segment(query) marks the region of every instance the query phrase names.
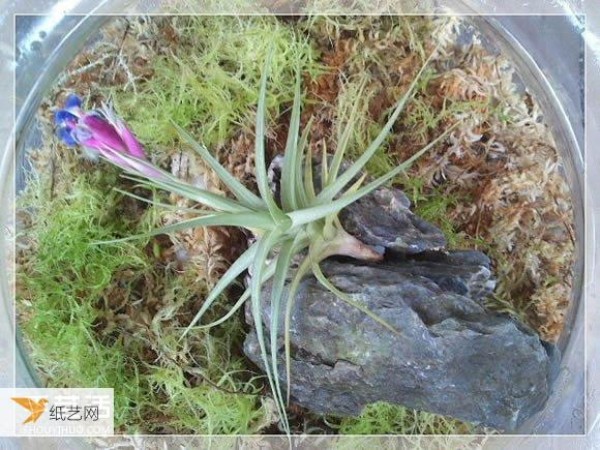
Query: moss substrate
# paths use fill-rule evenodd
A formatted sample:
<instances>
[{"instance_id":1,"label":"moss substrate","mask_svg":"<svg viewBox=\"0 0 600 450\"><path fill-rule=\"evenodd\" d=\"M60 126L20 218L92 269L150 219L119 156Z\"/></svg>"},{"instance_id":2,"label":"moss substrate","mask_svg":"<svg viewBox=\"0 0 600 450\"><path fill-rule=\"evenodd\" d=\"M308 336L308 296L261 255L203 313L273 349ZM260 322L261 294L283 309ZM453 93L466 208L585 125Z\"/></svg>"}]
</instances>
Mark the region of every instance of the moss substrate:
<instances>
[{"instance_id":1,"label":"moss substrate","mask_svg":"<svg viewBox=\"0 0 600 450\"><path fill-rule=\"evenodd\" d=\"M181 334L220 275L244 248L246 238L236 229L194 230L137 241L98 245L102 241L139 233L184 218L190 202L163 193L143 191L118 175L118 170L58 144L52 136L51 111L71 91L87 97L89 107L110 99L145 145L152 160L180 177L222 193L218 180L188 149L181 147L171 119L212 149L226 167L248 186L253 187L253 126L260 71L270 44L276 48L268 99L270 122L267 145L271 156L284 149L296 64L302 68L305 92L302 126L313 116L310 140L315 154L334 147L343 127L353 126L350 157L355 159L380 129L389 110L437 42L443 42L412 100L380 152L367 165L372 175L382 174L459 120L448 146L440 147L419 160L406 174L393 182L410 196L417 214L441 227L451 247L484 250L492 259L499 284L489 307L517 315L550 341L560 336L570 298L574 246L569 191L559 173L560 159L534 99L515 90L510 64L500 56L490 56L477 44L463 50L452 45L454 32L462 25L452 18L315 17L306 19L249 17L160 17L116 19L102 31L104 38L76 57L40 110L45 146L30 153L35 172L21 197L18 266L18 312L24 338L43 385L115 387L117 429L121 432L235 434L278 432L273 404L260 374L240 353L245 330L240 316L209 332L195 331L180 341ZM377 402L356 418L320 418L293 406L290 411L295 432L331 432L345 434L463 434L475 430L467 423ZM178 206L160 209L125 196L115 188ZM213 313L219 317L237 293L232 292Z\"/></svg>"}]
</instances>

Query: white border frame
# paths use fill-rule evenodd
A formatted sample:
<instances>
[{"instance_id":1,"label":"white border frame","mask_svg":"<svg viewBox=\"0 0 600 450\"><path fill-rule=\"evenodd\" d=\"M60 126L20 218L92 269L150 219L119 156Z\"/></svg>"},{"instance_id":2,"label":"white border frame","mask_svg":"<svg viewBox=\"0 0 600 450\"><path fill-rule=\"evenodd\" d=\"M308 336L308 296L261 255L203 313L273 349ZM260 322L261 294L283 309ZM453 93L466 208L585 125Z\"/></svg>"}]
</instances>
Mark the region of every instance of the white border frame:
<instances>
[{"instance_id":1,"label":"white border frame","mask_svg":"<svg viewBox=\"0 0 600 450\"><path fill-rule=\"evenodd\" d=\"M586 50L586 73L585 144L600 143L600 105L591 103L589 99L600 99L600 8L591 5L594 1L585 2L585 7L577 7L567 1L530 0L521 2L505 1L492 5L482 0L465 0L469 5L467 14L475 10L481 15L550 15L585 14L587 27L584 33ZM575 445L585 448L600 447L600 364L596 359L600 352L600 324L600 307L586 309L586 370L587 374L586 435L554 436L550 435L532 436L492 436L480 437L486 448L503 448L517 445L521 448L544 448L555 445L559 448ZM21 0L18 5L13 4L0 10L0 23L5 24L0 29L0 53L3 63L0 67L0 82L4 92L14 92L14 61L12 53L14 46L14 25L6 26L9 20L16 14L23 14L52 11L59 16L64 13L115 15L148 13L157 6L142 1L139 5L132 1L122 1L117 9L107 0L96 2L83 0L79 2L64 0ZM585 222L586 256L584 288L584 301L588 306L600 304L600 255L596 244L600 238L599 231L595 225L600 219L600 160L600 150L596 151L593 145L586 145L585 192ZM13 145L14 97L5 95L0 98L0 137L8 149ZM14 358L14 350L4 344L8 334L0 331L0 363ZM14 174L14 163L6 156L12 152L4 152L0 157L0 174L10 174L11 165ZM11 242L11 217L4 210L0 215L4 236ZM475 436L443 438L448 445L454 447L477 440ZM220 11L204 9L202 13L238 13L224 4L217 7ZM389 5L376 4L367 13L372 14L376 11L389 12ZM191 439L183 436L165 437L148 436L148 440L171 439ZM302 437L303 442L317 444L323 437ZM13 198L14 192L0 190L0 199ZM236 442L240 438L224 437L211 437L213 444L219 439ZM407 439L425 443L430 438L420 437ZM10 281L14 282L12 271L2 271L11 277ZM3 380L2 375L4 367L0 366L0 384ZM190 10L188 5L184 14L198 12ZM418 12L427 13L427 7L422 7ZM432 436L431 440L440 443L440 439ZM281 437L271 437L277 442ZM176 3L168 0L162 3ZM0 291L1 296L8 293ZM386 441L394 438L384 437ZM354 13L362 12L345 10Z\"/></svg>"}]
</instances>

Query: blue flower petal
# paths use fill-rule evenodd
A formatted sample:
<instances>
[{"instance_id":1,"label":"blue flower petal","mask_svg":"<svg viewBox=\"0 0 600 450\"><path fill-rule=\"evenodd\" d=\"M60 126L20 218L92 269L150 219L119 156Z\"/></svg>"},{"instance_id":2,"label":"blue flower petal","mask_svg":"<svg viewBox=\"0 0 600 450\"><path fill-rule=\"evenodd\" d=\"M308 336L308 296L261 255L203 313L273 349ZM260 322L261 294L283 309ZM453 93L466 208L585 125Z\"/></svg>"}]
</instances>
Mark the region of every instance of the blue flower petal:
<instances>
[{"instance_id":1,"label":"blue flower petal","mask_svg":"<svg viewBox=\"0 0 600 450\"><path fill-rule=\"evenodd\" d=\"M65 102L65 109L76 108L77 108L81 107L82 103L82 101L78 96L74 94L70 94L67 98Z\"/></svg>"},{"instance_id":2,"label":"blue flower petal","mask_svg":"<svg viewBox=\"0 0 600 450\"><path fill-rule=\"evenodd\" d=\"M57 134L60 139L66 144L71 147L77 146L78 142L75 139L72 134L71 129L65 127L61 127L57 130Z\"/></svg>"},{"instance_id":3,"label":"blue flower petal","mask_svg":"<svg viewBox=\"0 0 600 450\"><path fill-rule=\"evenodd\" d=\"M58 125L64 125L66 122L71 121L77 121L77 116L73 114L66 110L58 110L55 114L55 124Z\"/></svg>"}]
</instances>

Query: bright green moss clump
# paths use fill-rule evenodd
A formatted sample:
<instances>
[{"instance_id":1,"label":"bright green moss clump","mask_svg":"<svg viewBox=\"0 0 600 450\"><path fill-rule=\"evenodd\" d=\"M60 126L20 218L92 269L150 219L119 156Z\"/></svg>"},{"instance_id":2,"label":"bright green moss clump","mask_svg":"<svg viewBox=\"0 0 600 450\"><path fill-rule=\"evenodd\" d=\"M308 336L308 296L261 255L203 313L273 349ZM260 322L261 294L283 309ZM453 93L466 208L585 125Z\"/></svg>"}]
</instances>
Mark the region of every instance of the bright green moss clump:
<instances>
[{"instance_id":1,"label":"bright green moss clump","mask_svg":"<svg viewBox=\"0 0 600 450\"><path fill-rule=\"evenodd\" d=\"M266 412L257 394L261 383L238 376L244 368L241 359L230 353L233 341L240 338L241 329L238 322L219 334L191 333L187 342L179 342L179 315L185 323L185 305L206 292L206 286L198 277L178 276L157 265L144 242L124 242L98 245L93 242L113 239L147 224L148 213L137 219L129 218L130 201L111 189L118 179L114 171L80 170L77 177L66 164L63 169L73 184L63 195L50 198L43 182L31 183L21 205L32 212L32 223L21 232L20 242L30 248L20 260L18 299L22 330L30 358L45 384L51 387L111 387L115 389L115 426L122 432L229 433L252 433L263 425ZM196 380L191 379L195 369Z\"/></svg>"},{"instance_id":2,"label":"bright green moss clump","mask_svg":"<svg viewBox=\"0 0 600 450\"><path fill-rule=\"evenodd\" d=\"M130 243L121 243L108 246L90 245L91 241L112 238L118 230L119 223L111 220L117 206L117 195L101 188L108 181L95 174L73 178L73 187L68 194L52 199L46 198L41 186L30 186L29 197L24 200L35 211L33 227L26 230L23 237L36 251L24 262L20 271L22 314L26 317L22 328L30 349L30 357L51 386L115 387L116 423L123 424L137 413L126 405L140 403L139 380L135 379L136 373L132 371L121 342L108 346L99 342L94 330L98 316L97 304L101 294L111 282L114 273L126 269L143 272L149 269L141 249Z\"/></svg>"},{"instance_id":3,"label":"bright green moss clump","mask_svg":"<svg viewBox=\"0 0 600 450\"><path fill-rule=\"evenodd\" d=\"M341 421L338 433L348 435L366 435L399 434L415 435L422 434L467 434L473 431L471 426L462 422L429 413L416 411L382 402L367 405L359 417L355 418L346 418Z\"/></svg>"},{"instance_id":4,"label":"bright green moss clump","mask_svg":"<svg viewBox=\"0 0 600 450\"><path fill-rule=\"evenodd\" d=\"M242 125L252 129L262 67L270 47L274 48L274 57L270 72L271 81L267 101L267 109L276 116L281 106L292 102L296 65L300 65L302 72L315 77L321 68L316 62L318 56L308 41L273 17L223 17L181 17L176 20L172 39L178 42L167 54L156 56L152 62L153 76L138 87L137 92L115 92L118 109L125 117L143 142L147 143L150 151L154 145L169 146L179 140L171 121L197 136L209 148L222 144Z\"/></svg>"}]
</instances>

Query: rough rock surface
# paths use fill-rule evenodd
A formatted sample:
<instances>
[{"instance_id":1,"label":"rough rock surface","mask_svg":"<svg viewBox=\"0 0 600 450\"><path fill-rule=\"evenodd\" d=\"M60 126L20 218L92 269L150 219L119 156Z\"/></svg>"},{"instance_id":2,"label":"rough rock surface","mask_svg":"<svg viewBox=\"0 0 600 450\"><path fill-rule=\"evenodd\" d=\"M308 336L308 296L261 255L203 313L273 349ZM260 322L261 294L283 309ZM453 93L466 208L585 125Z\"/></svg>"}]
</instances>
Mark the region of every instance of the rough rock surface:
<instances>
[{"instance_id":1,"label":"rough rock surface","mask_svg":"<svg viewBox=\"0 0 600 450\"><path fill-rule=\"evenodd\" d=\"M348 305L325 289L312 277L305 278L294 303L291 336L293 353L291 395L295 402L315 412L357 416L367 403L386 401L511 431L542 407L548 396L552 363L545 346L536 334L508 316L489 313L476 301L461 294L464 290L460 283L450 283L440 275L445 264L448 277L461 278L454 273L452 264L438 262L433 276L423 276L427 263L415 262L408 268L397 265L359 265L328 260L322 264L325 273L335 285L384 319L397 330L395 334L355 308ZM244 351L255 363L262 367L262 360L254 331L246 339ZM269 286L265 286L264 323L269 324ZM279 342L280 367L284 367L283 343Z\"/></svg>"},{"instance_id":2,"label":"rough rock surface","mask_svg":"<svg viewBox=\"0 0 600 450\"><path fill-rule=\"evenodd\" d=\"M558 350L540 340L535 333L511 317L485 310L485 298L494 291L495 283L488 256L476 251L444 251L446 243L442 231L411 213L409 199L398 189L381 188L341 211L339 218L344 228L363 242L385 249L384 262L366 265L349 259L328 260L322 263L323 270L332 283L397 329L397 335L357 309L345 303L319 284L314 277L305 277L295 299L291 328L292 358L291 399L314 412L325 414L357 415L369 403L383 401L454 417L511 432L543 406L549 394L551 379L559 358ZM244 344L244 351L255 363L264 368L255 332L252 328ZM276 158L268 169L273 193L278 197L281 158ZM270 318L270 285L265 285L263 298L263 320L268 333ZM283 330L279 329L280 376L284 374ZM247 309L246 319L252 326L252 316ZM315 179L318 185L320 169L316 166Z\"/></svg>"},{"instance_id":3,"label":"rough rock surface","mask_svg":"<svg viewBox=\"0 0 600 450\"><path fill-rule=\"evenodd\" d=\"M435 252L425 252L421 254L408 256L401 254L387 253L386 260L382 265L392 265L396 272L422 276L430 279L438 284L442 289L466 296L483 304L485 300L494 290L496 283L491 270L491 262L486 255L478 251L470 251Z\"/></svg>"},{"instance_id":4,"label":"rough rock surface","mask_svg":"<svg viewBox=\"0 0 600 450\"><path fill-rule=\"evenodd\" d=\"M381 188L343 209L339 216L341 222L345 230L367 244L409 254L421 253L425 251L443 249L446 245L446 240L441 230L415 215L410 210L410 200L400 189Z\"/></svg>"}]
</instances>

